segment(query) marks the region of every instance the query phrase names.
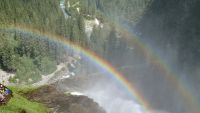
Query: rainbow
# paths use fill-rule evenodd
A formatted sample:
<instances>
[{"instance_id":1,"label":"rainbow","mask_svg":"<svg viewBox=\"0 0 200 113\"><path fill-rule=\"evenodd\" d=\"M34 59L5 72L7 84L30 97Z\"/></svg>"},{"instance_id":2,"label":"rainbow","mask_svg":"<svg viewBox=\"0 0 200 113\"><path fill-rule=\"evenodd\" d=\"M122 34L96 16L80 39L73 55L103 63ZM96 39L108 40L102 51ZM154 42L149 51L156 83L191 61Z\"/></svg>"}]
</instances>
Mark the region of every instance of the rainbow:
<instances>
[{"instance_id":1,"label":"rainbow","mask_svg":"<svg viewBox=\"0 0 200 113\"><path fill-rule=\"evenodd\" d=\"M189 109L191 113L199 113L200 109L200 101L193 95L191 89L190 91L190 86L186 82L179 78L177 74L173 71L172 70L169 65L166 64L164 60L162 60L160 56L157 55L151 46L144 43L136 36L127 29L123 28L123 26L118 23L114 22L117 27L122 34L127 36L124 37L132 37L130 38L132 39L128 38L130 39L127 38L128 42L134 45L140 51L141 51L149 63L154 65L160 72L164 73L164 77L176 88L180 95L181 96L183 97L184 101L188 103Z\"/></svg>"},{"instance_id":2,"label":"rainbow","mask_svg":"<svg viewBox=\"0 0 200 113\"><path fill-rule=\"evenodd\" d=\"M50 33L42 32L39 31L26 26L12 26L5 29L8 30L18 30L18 31L30 33L35 34L46 37L54 41L62 44L72 48L76 51L81 53L92 61L97 65L101 67L104 71L109 73L108 75L119 84L125 89L128 94L132 96L132 98L138 102L138 104L142 105L144 113L152 113L153 109L141 93L134 87L133 83L131 83L118 71L108 62L100 57L98 55L91 51L82 47L75 43L71 42L65 38L60 36L55 35ZM137 38L127 31L123 30L122 32L126 35L129 35L134 38L130 41L143 53L147 60L157 66L159 70L160 70L166 74L166 76L165 76L182 95L186 100L194 111L200 111L200 109L198 101L194 98L189 90L188 90L186 85L180 80L177 77L163 61L152 51L152 49L143 43Z\"/></svg>"},{"instance_id":3,"label":"rainbow","mask_svg":"<svg viewBox=\"0 0 200 113\"><path fill-rule=\"evenodd\" d=\"M165 60L162 60L160 56L153 51L152 47L148 45L143 43L138 37L134 35L129 31L126 29L122 28L122 25L116 24L114 25L117 25L119 27L123 34L124 33L125 33L126 37L130 37L133 39L128 39L128 43L129 42L136 46L144 55L147 60L148 63L149 61L151 65L152 63L160 72L164 73L164 77L172 84L183 98L188 104L189 108L190 111L188 112L194 113L198 113L200 110L200 102L192 93L192 92L189 87L189 83L188 85L186 82L179 78L177 74L173 71L172 70L164 61Z\"/></svg>"},{"instance_id":4,"label":"rainbow","mask_svg":"<svg viewBox=\"0 0 200 113\"><path fill-rule=\"evenodd\" d=\"M53 41L66 45L67 47L71 47L74 50L81 53L82 54L88 58L92 61L98 66L102 68L104 72L107 72L109 76L110 77L116 82L122 86L129 95L130 97L130 94L133 99L133 100L138 102L138 104L142 105L142 109L143 113L151 113L152 109L151 107L141 93L134 87L133 88L133 84L128 81L122 74L113 67L110 63L103 59L93 52L78 45L78 44L71 42L65 38L64 37L53 35L55 34L41 32L37 30L33 29L30 27L21 26L13 27L14 26L7 28L4 30L9 31L18 31L33 34L35 34L39 36L43 36L43 37L51 39Z\"/></svg>"}]
</instances>

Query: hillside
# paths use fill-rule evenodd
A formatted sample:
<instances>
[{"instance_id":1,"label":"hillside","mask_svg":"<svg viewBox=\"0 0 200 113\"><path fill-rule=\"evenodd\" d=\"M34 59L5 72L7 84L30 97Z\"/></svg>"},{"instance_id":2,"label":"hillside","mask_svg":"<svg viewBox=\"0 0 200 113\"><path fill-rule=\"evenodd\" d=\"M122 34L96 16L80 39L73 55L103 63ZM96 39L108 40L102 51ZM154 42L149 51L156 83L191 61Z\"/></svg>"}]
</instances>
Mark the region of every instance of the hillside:
<instances>
[{"instance_id":1,"label":"hillside","mask_svg":"<svg viewBox=\"0 0 200 113\"><path fill-rule=\"evenodd\" d=\"M24 89L17 87L11 87L12 91L13 89L14 95L14 96L9 102L6 106L1 106L0 109L1 109L0 113L50 113L50 110L43 104L38 103L36 102L30 101L26 98L23 96L22 96L23 94L28 92L34 89L30 89L26 88Z\"/></svg>"},{"instance_id":2,"label":"hillside","mask_svg":"<svg viewBox=\"0 0 200 113\"><path fill-rule=\"evenodd\" d=\"M55 85L51 85L49 86L45 86L38 88L33 89L27 88L11 87L11 89L15 92L13 97L9 103L5 106L1 106L0 109L1 109L0 113L50 113L54 112L61 113L78 113L82 112L87 113L106 113L98 104L91 99L85 96L78 96L74 95L66 94L63 92L57 90L54 86Z\"/></svg>"},{"instance_id":3,"label":"hillside","mask_svg":"<svg viewBox=\"0 0 200 113\"><path fill-rule=\"evenodd\" d=\"M54 0L50 1L49 0L37 1L32 0L28 1L20 0L16 1L8 0L2 0L0 3L0 30L1 28L0 35L1 40L0 45L0 68L7 72L16 74L15 78L10 78L10 82L16 82L25 83L29 82L31 83L37 81L41 79L41 75L45 75L51 73L56 70L56 65L62 62L64 57L66 53L62 46L58 46L58 44L52 42L47 39L40 39L41 37L37 35L21 31L14 30L14 31L10 30L6 30L7 28L14 27L18 27L22 26L26 28L35 29L40 32L50 32L54 34L65 35L66 31L61 32L62 27L59 26L65 25L66 21L65 20L62 12L59 6L59 1Z\"/></svg>"},{"instance_id":4,"label":"hillside","mask_svg":"<svg viewBox=\"0 0 200 113\"><path fill-rule=\"evenodd\" d=\"M70 12L72 7L73 7L79 8L81 14L83 14L87 17L89 15L92 17L96 16L96 17L104 19L105 16L108 20L109 19L119 22L118 21L122 22L123 21L130 21L130 23L134 23L138 20L145 10L145 8L149 5L151 0L122 0L124 1L118 0L114 0L110 1L106 0L67 0L66 3L67 11Z\"/></svg>"},{"instance_id":5,"label":"hillside","mask_svg":"<svg viewBox=\"0 0 200 113\"><path fill-rule=\"evenodd\" d=\"M34 31L35 30L42 33L49 33L66 38L68 40L78 43L82 46L92 49L98 53L103 56L105 52L104 49L104 45L109 42L105 41L109 36L111 29L109 21L104 21L106 24L102 30L100 26L96 26L94 19L99 20L104 18L97 17L94 14L92 19L85 16L85 14L79 13L76 8L72 8L70 12L71 18L65 18L61 8L60 2L55 0L47 0L41 1L29 0L31 1L21 0L16 1L8 0L4 0L0 2L0 15L1 13L0 20L1 20L0 25L0 68L5 72L11 73L13 76L7 79L10 83L22 84L25 86L37 82L41 80L43 76L50 74L56 70L56 66L66 61L68 56L73 56L73 53L70 53L64 46L60 44L50 40L43 36L25 31L26 28ZM23 94L27 92L20 91L20 88L14 88L14 97L6 106L2 106L3 112L12 112L19 113L23 112L32 113L38 112L45 113L50 112L50 108L54 107L56 111L57 104L61 104L61 108L58 109L62 112L68 110L68 112L72 113L81 111L85 111L85 113L95 112L96 113L106 113L103 109L99 107L97 103L87 97L83 96L70 96L60 92L55 91L56 89L51 90L47 93L51 95L44 100L38 101L36 98L46 97L46 88L37 90L28 94L34 97L26 99L25 95ZM91 36L86 36L85 27L85 23L91 23L91 25L88 24L91 30L90 31ZM45 101L56 96L64 98L56 98L48 104ZM17 29L19 27L25 28L23 30ZM66 103L68 103L68 107L66 110ZM7 29L12 27L16 29ZM35 96L40 93L39 97ZM53 101L57 101L56 105ZM28 103L25 106L24 103ZM98 34L99 38L96 37ZM82 103L84 100L85 104Z\"/></svg>"},{"instance_id":6,"label":"hillside","mask_svg":"<svg viewBox=\"0 0 200 113\"><path fill-rule=\"evenodd\" d=\"M37 1L32 0L28 1L20 0L16 1L8 0L2 0L0 3L0 14L1 14L0 18L1 22L0 26L5 27L11 25L22 25L31 26L41 31L47 31L56 33L60 33L57 31L60 31L60 27L64 22L62 13L59 9L59 1L54 0L50 1L49 0Z\"/></svg>"},{"instance_id":7,"label":"hillside","mask_svg":"<svg viewBox=\"0 0 200 113\"><path fill-rule=\"evenodd\" d=\"M50 1L46 0L42 1L36 1L32 0L28 1L19 0L19 1L4 0L0 2L1 8L1 14L0 18L1 22L0 26L2 30L0 36L2 41L2 48L0 56L2 61L0 61L1 68L6 71L20 75L28 75L23 78L18 77L11 80L15 82L18 78L26 80L30 79L30 81L37 81L42 78L39 76L42 74L48 74L56 70L56 65L62 62L66 54L70 55L70 52L64 52L63 47L58 44L54 43L47 39L40 41L41 36L37 36L32 34L27 35L26 32L18 31L7 32L3 31L4 28L11 26L18 27L22 26L25 28L29 28L44 33L49 33L65 37L67 39L73 42L79 43L82 46L94 51L104 58L109 60L116 56L112 62L119 61L118 53L123 52L125 57L129 49L125 44L125 42L117 36L126 37L120 33L120 29L116 28L115 22L110 21L113 20L108 15L112 16L110 12L115 11L117 12L112 14L120 14L122 18L131 15L137 17L128 17L127 21L132 20L136 21L140 16L137 16L133 13L138 13L138 15L143 15L139 10L143 12L145 7L148 3L148 1L138 1L136 0L130 3L129 1L120 1L116 0L112 5L112 2L104 1L81 1L75 0L65 1L65 4L63 4L58 1L54 0ZM33 70L34 74L29 73L22 71L25 70ZM69 15L69 18L64 18L65 12ZM22 66L17 66L18 62L22 62ZM120 63L112 63L117 66L120 66L121 61ZM119 7L114 11L114 4ZM129 7L132 3L135 7ZM35 78L31 78L32 75L36 76ZM65 5L65 10L63 9L63 5ZM29 40L24 41L25 38ZM9 39L5 38L9 36ZM7 44L10 47L6 47ZM31 67L26 69L25 67ZM130 14L128 13L133 12Z\"/></svg>"}]
</instances>

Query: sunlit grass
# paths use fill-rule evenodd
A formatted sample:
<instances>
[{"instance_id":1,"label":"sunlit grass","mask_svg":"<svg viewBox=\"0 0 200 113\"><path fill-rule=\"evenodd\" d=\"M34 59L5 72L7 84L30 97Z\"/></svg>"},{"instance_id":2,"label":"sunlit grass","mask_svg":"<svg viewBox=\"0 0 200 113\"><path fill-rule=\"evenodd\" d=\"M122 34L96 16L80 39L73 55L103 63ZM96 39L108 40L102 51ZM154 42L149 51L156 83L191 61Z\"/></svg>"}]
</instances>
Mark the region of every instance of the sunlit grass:
<instances>
[{"instance_id":1,"label":"sunlit grass","mask_svg":"<svg viewBox=\"0 0 200 113\"><path fill-rule=\"evenodd\" d=\"M14 97L9 101L7 105L3 106L0 107L0 113L48 113L50 112L48 108L44 105L36 102L31 101L20 95L17 93L21 93L21 94L25 92L28 92L34 89L30 88L20 89L15 88L11 88L14 92Z\"/></svg>"}]
</instances>

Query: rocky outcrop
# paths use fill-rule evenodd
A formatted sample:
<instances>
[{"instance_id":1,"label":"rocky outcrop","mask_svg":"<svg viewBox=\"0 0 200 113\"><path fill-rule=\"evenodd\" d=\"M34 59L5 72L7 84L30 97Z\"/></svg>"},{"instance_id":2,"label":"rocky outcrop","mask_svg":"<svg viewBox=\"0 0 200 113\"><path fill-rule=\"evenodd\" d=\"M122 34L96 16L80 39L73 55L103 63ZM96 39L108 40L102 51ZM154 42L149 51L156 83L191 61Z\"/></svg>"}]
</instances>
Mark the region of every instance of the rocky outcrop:
<instances>
[{"instance_id":1,"label":"rocky outcrop","mask_svg":"<svg viewBox=\"0 0 200 113\"><path fill-rule=\"evenodd\" d=\"M65 94L62 92L57 90L54 84L49 86L44 86L38 89L27 94L26 95L29 99L42 103L46 105L50 108L51 108L53 112L60 113L106 113L98 104L91 99L85 96L80 96L82 95L77 96L75 95Z\"/></svg>"}]
</instances>

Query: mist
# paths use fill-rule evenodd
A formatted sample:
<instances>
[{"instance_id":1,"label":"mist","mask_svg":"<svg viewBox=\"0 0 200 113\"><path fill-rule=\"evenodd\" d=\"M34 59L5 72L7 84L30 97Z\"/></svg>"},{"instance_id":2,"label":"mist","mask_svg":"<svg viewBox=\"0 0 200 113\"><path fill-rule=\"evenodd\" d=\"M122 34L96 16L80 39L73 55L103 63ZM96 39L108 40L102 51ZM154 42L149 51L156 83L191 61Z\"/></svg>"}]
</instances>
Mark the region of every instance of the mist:
<instances>
[{"instance_id":1,"label":"mist","mask_svg":"<svg viewBox=\"0 0 200 113\"><path fill-rule=\"evenodd\" d=\"M151 60L147 59L135 44L131 44L127 41L123 42L124 38L123 33L118 39L122 44L127 45L123 48L118 48L116 52L114 48L110 48L110 54L106 59L114 65L130 82L134 83L134 87L140 91L151 105L156 113L170 112L171 113L198 113L198 108L193 107L187 97L184 97L177 87L167 77L174 76L176 82L181 81L180 85L184 85L185 90L191 94L190 96L198 101L199 101L199 69L199 46L199 26L198 21L200 16L197 14L199 5L199 1L195 0L190 1L172 0L153 0L145 10L145 13L140 18L136 25L128 23L131 21L129 19L121 20L116 16L121 14L114 13L116 17L123 27L134 34L136 34L140 41L146 45L151 50L155 56L159 57L160 61L160 65L164 64L172 72L168 73L160 69L159 65L154 64ZM90 85L91 86L83 90L84 94L92 98L104 108L109 113L128 113L141 112L141 105L127 97L120 88L117 88L116 84L104 79L99 81L99 77L96 77ZM131 108L135 109L137 111L131 111Z\"/></svg>"},{"instance_id":2,"label":"mist","mask_svg":"<svg viewBox=\"0 0 200 113\"><path fill-rule=\"evenodd\" d=\"M97 66L92 62L89 62L88 60L84 61L87 62L87 66L81 66L78 68L83 68L78 70L83 70L76 73L76 76L58 81L58 85L57 87L61 90L65 92L79 92L84 95L87 96L92 99L96 102L108 113L150 113L150 111L145 111L144 108L146 106L140 105L137 101L137 97L132 98L132 96L136 96L134 95L130 95L118 81L116 81L110 77L109 77L108 73L107 73L103 71ZM136 85L133 87L140 89L149 84L144 83L144 78L140 78L146 76L144 75L140 75L140 76L137 74L142 74L149 73L149 72L146 65L142 64L138 64L138 68L137 66L130 66L118 68L121 72L123 72L130 81L135 83ZM160 109L154 109L153 107L153 113L169 113L164 110ZM148 71L148 72L144 72L141 70L145 70ZM145 78L146 81L150 79L149 78ZM129 69L125 72L124 69ZM139 85L143 84L143 87Z\"/></svg>"}]
</instances>

